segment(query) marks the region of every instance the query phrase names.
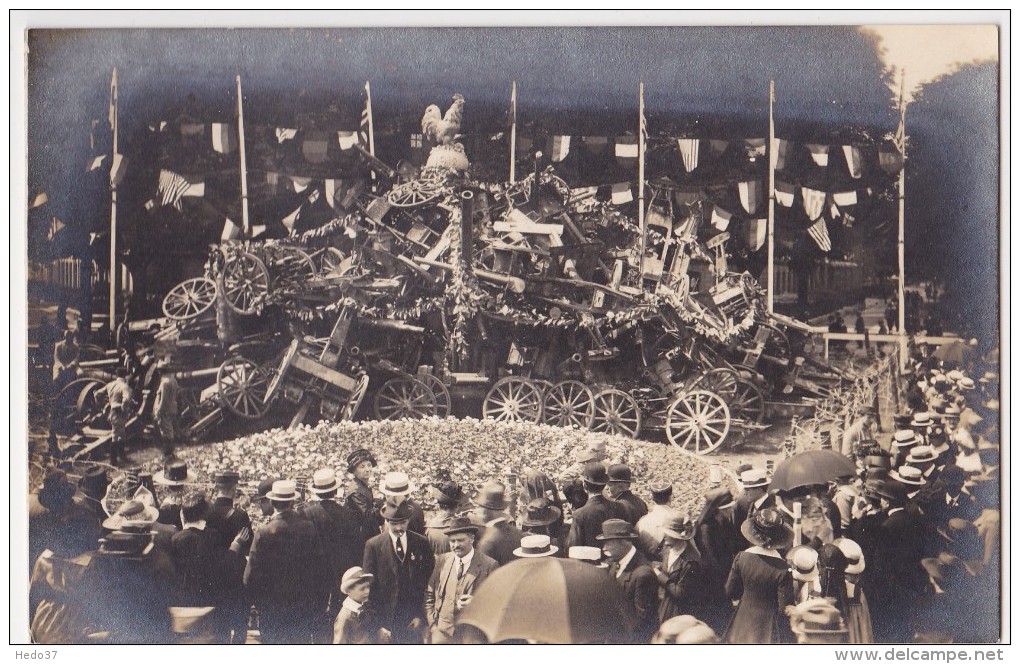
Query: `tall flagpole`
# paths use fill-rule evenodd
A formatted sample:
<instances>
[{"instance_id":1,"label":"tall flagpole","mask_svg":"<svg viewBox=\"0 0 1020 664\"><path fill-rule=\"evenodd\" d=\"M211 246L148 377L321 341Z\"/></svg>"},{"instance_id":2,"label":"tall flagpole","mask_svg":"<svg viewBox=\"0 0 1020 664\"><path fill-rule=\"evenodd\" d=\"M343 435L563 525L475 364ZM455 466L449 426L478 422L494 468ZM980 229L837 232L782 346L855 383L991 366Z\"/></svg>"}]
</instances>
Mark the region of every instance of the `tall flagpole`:
<instances>
[{"instance_id":1,"label":"tall flagpole","mask_svg":"<svg viewBox=\"0 0 1020 664\"><path fill-rule=\"evenodd\" d=\"M511 108L510 148L510 157L509 180L511 184L516 182L516 171L515 167L516 157L516 118L517 110L516 87L516 81L512 81Z\"/></svg>"},{"instance_id":2,"label":"tall flagpole","mask_svg":"<svg viewBox=\"0 0 1020 664\"><path fill-rule=\"evenodd\" d=\"M109 291L109 322L111 334L116 335L116 308L119 274L116 257L117 253L117 221L116 217L117 201L117 186L116 179L111 176L111 207L110 230L110 258ZM109 117L113 137L111 163L115 160L118 152L118 88L117 69L114 68L111 81L111 95Z\"/></svg>"},{"instance_id":3,"label":"tall flagpole","mask_svg":"<svg viewBox=\"0 0 1020 664\"><path fill-rule=\"evenodd\" d=\"M769 157L769 187L768 210L767 285L767 309L770 314L774 312L774 301L775 297L774 288L775 277L774 252L775 200L775 171L777 160L777 156L773 110L775 85L774 80L770 80L769 123L769 141L768 145Z\"/></svg>"},{"instance_id":4,"label":"tall flagpole","mask_svg":"<svg viewBox=\"0 0 1020 664\"><path fill-rule=\"evenodd\" d=\"M245 139L244 129L243 106L243 100L240 75L236 76L238 115L238 125L241 189L242 217L242 236L245 240L251 238L252 229L250 225L247 186Z\"/></svg>"},{"instance_id":5,"label":"tall flagpole","mask_svg":"<svg viewBox=\"0 0 1020 664\"><path fill-rule=\"evenodd\" d=\"M904 253L905 245L905 180L906 158L905 111L906 106L904 92L905 73L901 68L901 84L899 110L900 111L899 142L898 148L901 154L901 169L899 174L898 191L898 268L899 272L898 291L898 321L900 337L900 365L901 371L906 367L907 341L905 326L905 257Z\"/></svg>"},{"instance_id":6,"label":"tall flagpole","mask_svg":"<svg viewBox=\"0 0 1020 664\"><path fill-rule=\"evenodd\" d=\"M639 148L638 215L639 227L641 235L639 271L640 271L640 287L644 288L645 264L645 256L647 248L647 229L645 223L644 196L645 183L644 179L645 165L645 125L644 92L643 80L639 84L639 130L638 142Z\"/></svg>"},{"instance_id":7,"label":"tall flagpole","mask_svg":"<svg viewBox=\"0 0 1020 664\"><path fill-rule=\"evenodd\" d=\"M375 158L373 114L371 100L370 82L366 81L365 87L366 95L366 106L368 129L369 152Z\"/></svg>"}]
</instances>

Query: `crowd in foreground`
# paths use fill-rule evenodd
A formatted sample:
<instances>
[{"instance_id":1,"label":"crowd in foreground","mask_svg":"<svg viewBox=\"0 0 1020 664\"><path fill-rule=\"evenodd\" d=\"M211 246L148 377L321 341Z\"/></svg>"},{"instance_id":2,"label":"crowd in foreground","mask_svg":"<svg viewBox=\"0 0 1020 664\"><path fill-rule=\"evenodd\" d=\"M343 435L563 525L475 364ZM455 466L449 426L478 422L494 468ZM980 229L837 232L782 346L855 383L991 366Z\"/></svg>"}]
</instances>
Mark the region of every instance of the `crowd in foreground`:
<instances>
[{"instance_id":1,"label":"crowd in foreground","mask_svg":"<svg viewBox=\"0 0 1020 664\"><path fill-rule=\"evenodd\" d=\"M493 480L471 492L449 480L430 487L439 509L428 514L411 496L415 488L404 473L390 472L376 479L376 461L370 449L354 450L347 459L347 482L332 469L319 469L306 485L287 478L267 478L258 486L256 524L239 503L239 473L217 473L208 494L184 461L171 458L154 477L136 472L126 500L110 510L108 472L98 464L75 483L64 469L54 468L30 500L29 526L31 631L35 643L454 643L472 639L460 618L491 577L519 560L552 557L590 565L619 589L621 624L606 625L605 643L830 643L989 642L998 639L1000 619L998 377L988 372L977 380L930 357L914 364L907 404L890 442L882 446L875 438L875 413L865 411L844 436L842 452L854 460L856 471L825 483L774 489L766 468L739 467L739 488L710 491L700 514L686 514L671 506L672 485L654 485L648 497L633 494L631 468L608 458L600 446L576 450L576 464L555 478L527 470L518 488Z\"/></svg>"}]
</instances>

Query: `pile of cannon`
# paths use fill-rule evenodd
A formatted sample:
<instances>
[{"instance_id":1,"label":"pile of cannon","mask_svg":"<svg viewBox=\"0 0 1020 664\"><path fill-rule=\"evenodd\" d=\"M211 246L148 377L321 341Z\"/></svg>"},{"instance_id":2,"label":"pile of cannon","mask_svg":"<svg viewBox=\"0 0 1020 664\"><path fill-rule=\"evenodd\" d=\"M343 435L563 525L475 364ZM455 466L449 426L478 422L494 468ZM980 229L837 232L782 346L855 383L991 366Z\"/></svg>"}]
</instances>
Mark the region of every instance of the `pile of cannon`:
<instances>
[{"instance_id":1,"label":"pile of cannon","mask_svg":"<svg viewBox=\"0 0 1020 664\"><path fill-rule=\"evenodd\" d=\"M438 145L421 171L402 175L382 168L375 193L364 192L349 212L318 228L286 239L224 243L212 249L203 274L179 283L164 296L162 319L133 322L122 337L121 360L132 365L141 398L133 425L143 430L160 372L174 371L181 386L180 408L183 428L195 438L225 420L288 421L293 427L317 417L331 420L447 417L456 403L481 402L481 417L576 427L635 437L662 433L670 443L702 455L720 447L734 428L764 428L767 401L779 395L801 399L825 397L846 376L802 354L807 329L795 321L768 314L754 278L726 271L725 234L706 229L698 203L667 216L649 213L644 239L638 223L587 190L573 190L548 167L515 183L473 182L460 145ZM54 417L89 440L85 451L103 443L103 376L94 372L64 388Z\"/></svg>"}]
</instances>

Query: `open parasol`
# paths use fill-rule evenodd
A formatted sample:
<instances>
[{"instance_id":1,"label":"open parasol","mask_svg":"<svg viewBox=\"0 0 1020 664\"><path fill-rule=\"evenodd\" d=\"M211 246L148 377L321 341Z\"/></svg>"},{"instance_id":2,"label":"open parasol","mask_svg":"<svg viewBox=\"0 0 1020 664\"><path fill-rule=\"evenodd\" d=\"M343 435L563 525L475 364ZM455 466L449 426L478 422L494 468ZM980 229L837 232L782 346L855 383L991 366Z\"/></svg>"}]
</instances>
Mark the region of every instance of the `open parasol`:
<instances>
[{"instance_id":1,"label":"open parasol","mask_svg":"<svg viewBox=\"0 0 1020 664\"><path fill-rule=\"evenodd\" d=\"M848 458L837 452L830 450L811 450L794 455L780 464L775 471L770 486L772 490L788 490L811 485L825 484L838 478L855 474L855 464Z\"/></svg>"},{"instance_id":2,"label":"open parasol","mask_svg":"<svg viewBox=\"0 0 1020 664\"><path fill-rule=\"evenodd\" d=\"M580 561L547 557L517 560L500 568L481 585L469 604L457 621L458 625L469 625L481 631L491 644L511 640L528 640L545 644L629 643L633 619L631 606L619 586L606 571Z\"/></svg>"},{"instance_id":3,"label":"open parasol","mask_svg":"<svg viewBox=\"0 0 1020 664\"><path fill-rule=\"evenodd\" d=\"M941 345L932 353L934 357L948 364L962 366L973 356L975 349L963 340L958 340L950 343Z\"/></svg>"}]
</instances>

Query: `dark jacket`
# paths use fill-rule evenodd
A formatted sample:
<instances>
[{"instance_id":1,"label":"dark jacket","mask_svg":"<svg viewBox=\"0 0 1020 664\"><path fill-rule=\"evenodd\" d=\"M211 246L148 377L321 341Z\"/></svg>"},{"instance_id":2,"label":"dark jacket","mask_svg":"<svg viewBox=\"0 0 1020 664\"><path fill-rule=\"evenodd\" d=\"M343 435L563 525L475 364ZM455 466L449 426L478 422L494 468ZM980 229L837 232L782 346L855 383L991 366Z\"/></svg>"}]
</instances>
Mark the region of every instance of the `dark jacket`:
<instances>
[{"instance_id":1,"label":"dark jacket","mask_svg":"<svg viewBox=\"0 0 1020 664\"><path fill-rule=\"evenodd\" d=\"M242 581L246 562L244 556L234 552L222 544L222 536L207 525L206 529L186 528L173 536L171 544L172 557L178 574L179 586L175 599L175 606L222 606L226 602L233 604L242 591Z\"/></svg>"},{"instance_id":2,"label":"dark jacket","mask_svg":"<svg viewBox=\"0 0 1020 664\"><path fill-rule=\"evenodd\" d=\"M733 600L740 600L724 639L729 643L742 644L763 644L792 641L788 619L784 612L785 607L794 603L794 594L791 573L785 559L743 551L737 554L725 588L727 596Z\"/></svg>"},{"instance_id":3,"label":"dark jacket","mask_svg":"<svg viewBox=\"0 0 1020 664\"><path fill-rule=\"evenodd\" d=\"M601 548L601 542L596 540L596 536L601 535L602 525L606 520L614 518L625 519L629 516L626 509L616 501L611 501L603 496L599 495L589 497L585 505L574 512L572 524L565 545L568 548L572 546L592 546Z\"/></svg>"},{"instance_id":4,"label":"dark jacket","mask_svg":"<svg viewBox=\"0 0 1020 664\"><path fill-rule=\"evenodd\" d=\"M669 551L665 551L661 554L662 572L669 578L663 585L663 598L659 607L658 618L660 624L673 617L681 615L695 615L704 620L703 614L708 593L706 574L701 562L701 555L694 546L690 545L671 566L667 568Z\"/></svg>"},{"instance_id":5,"label":"dark jacket","mask_svg":"<svg viewBox=\"0 0 1020 664\"><path fill-rule=\"evenodd\" d=\"M501 566L513 561L515 557L513 551L520 546L520 542L523 536L522 532L512 523L507 520L503 520L491 526L487 526L480 534L477 547L478 551L493 559Z\"/></svg>"},{"instance_id":6,"label":"dark jacket","mask_svg":"<svg viewBox=\"0 0 1020 664\"><path fill-rule=\"evenodd\" d=\"M626 519L631 525L635 525L639 519L648 513L648 507L645 502L629 490L615 498L625 509L628 515Z\"/></svg>"},{"instance_id":7,"label":"dark jacket","mask_svg":"<svg viewBox=\"0 0 1020 664\"><path fill-rule=\"evenodd\" d=\"M213 500L206 517L207 525L219 535L221 542L228 548L236 536L245 528L252 528L251 519L245 511L236 507L230 498L218 497ZM243 548L241 553L246 556L250 550L251 540Z\"/></svg>"},{"instance_id":8,"label":"dark jacket","mask_svg":"<svg viewBox=\"0 0 1020 664\"><path fill-rule=\"evenodd\" d=\"M635 613L636 621L634 636L637 643L648 643L659 626L658 615L658 582L648 560L635 548L635 554L616 580L621 586ZM616 565L610 567L610 574L616 574Z\"/></svg>"},{"instance_id":9,"label":"dark jacket","mask_svg":"<svg viewBox=\"0 0 1020 664\"><path fill-rule=\"evenodd\" d=\"M328 573L331 580L329 590L335 596L339 595L339 583L344 571L360 564L363 556L363 550L356 536L360 527L359 516L353 511L331 499L304 503L299 509L299 513L314 524L327 564Z\"/></svg>"},{"instance_id":10,"label":"dark jacket","mask_svg":"<svg viewBox=\"0 0 1020 664\"><path fill-rule=\"evenodd\" d=\"M88 622L93 632L106 631L110 633L108 643L162 644L172 642L169 613L174 593L175 574L172 562L156 549L142 558L127 558L114 555L98 554L94 556L87 572L82 595L89 598L87 605Z\"/></svg>"},{"instance_id":11,"label":"dark jacket","mask_svg":"<svg viewBox=\"0 0 1020 664\"><path fill-rule=\"evenodd\" d=\"M49 549L60 558L72 558L96 548L98 540L102 533L102 528L90 511L75 499L63 513L57 514L40 505L36 494L29 494L29 534L28 541L30 570L43 550Z\"/></svg>"},{"instance_id":12,"label":"dark jacket","mask_svg":"<svg viewBox=\"0 0 1020 664\"><path fill-rule=\"evenodd\" d=\"M392 630L395 642L401 641L399 632L406 629L408 623L415 618L425 621L424 602L425 593L435 562L435 557L427 540L416 533L407 531L407 546L403 563L398 558L389 532L384 532L369 540L365 546L362 568L373 575L371 599L383 627Z\"/></svg>"},{"instance_id":13,"label":"dark jacket","mask_svg":"<svg viewBox=\"0 0 1020 664\"><path fill-rule=\"evenodd\" d=\"M252 601L260 611L267 608L271 614L275 608L281 608L315 612L323 610L330 590L325 557L313 524L293 510L275 513L270 521L255 534L244 576L244 582Z\"/></svg>"},{"instance_id":14,"label":"dark jacket","mask_svg":"<svg viewBox=\"0 0 1020 664\"><path fill-rule=\"evenodd\" d=\"M438 556L443 553L450 552L449 541L445 533L446 528L451 520L455 517L453 510L442 510L427 521L424 533L430 544L434 553Z\"/></svg>"},{"instance_id":15,"label":"dark jacket","mask_svg":"<svg viewBox=\"0 0 1020 664\"><path fill-rule=\"evenodd\" d=\"M867 562L866 572L871 569L872 584L867 589L874 617L875 637L878 642L909 642L914 632L912 618L916 609L929 588L927 575L919 563L925 555L925 530L923 517L907 508L895 512L887 518L878 532L873 558Z\"/></svg>"}]
</instances>

